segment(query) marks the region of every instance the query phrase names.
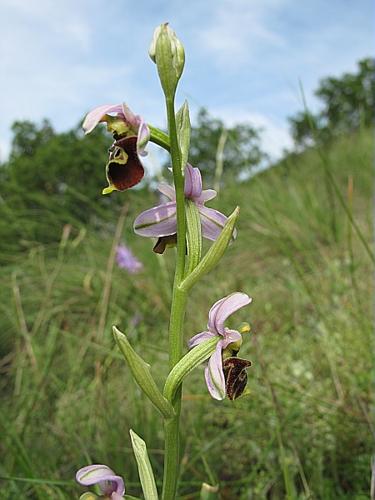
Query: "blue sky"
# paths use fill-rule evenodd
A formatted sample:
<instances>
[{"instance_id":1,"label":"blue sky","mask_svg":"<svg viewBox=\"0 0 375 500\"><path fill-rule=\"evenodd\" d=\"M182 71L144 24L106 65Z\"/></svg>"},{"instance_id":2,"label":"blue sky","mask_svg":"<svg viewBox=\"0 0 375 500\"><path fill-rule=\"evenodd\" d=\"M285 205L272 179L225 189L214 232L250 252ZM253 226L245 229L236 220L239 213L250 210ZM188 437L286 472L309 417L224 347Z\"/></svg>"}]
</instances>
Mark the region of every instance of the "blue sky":
<instances>
[{"instance_id":1,"label":"blue sky","mask_svg":"<svg viewBox=\"0 0 375 500\"><path fill-rule=\"evenodd\" d=\"M10 125L16 119L40 120L49 117L56 129L62 131L76 125L87 111L99 104L126 101L133 110L155 125L165 126L162 95L154 66L147 53L154 27L162 22L169 21L185 45L186 64L178 95L179 103L188 98L193 118L199 107L205 105L212 115L223 119L229 124L246 121L263 128L263 148L275 157L290 144L287 118L302 108L297 81L302 81L309 105L314 110L318 104L312 95L321 77L354 70L358 59L374 54L374 9L372 0L183 0L135 0L0 0L0 111L0 155L3 160L9 151Z\"/></svg>"}]
</instances>

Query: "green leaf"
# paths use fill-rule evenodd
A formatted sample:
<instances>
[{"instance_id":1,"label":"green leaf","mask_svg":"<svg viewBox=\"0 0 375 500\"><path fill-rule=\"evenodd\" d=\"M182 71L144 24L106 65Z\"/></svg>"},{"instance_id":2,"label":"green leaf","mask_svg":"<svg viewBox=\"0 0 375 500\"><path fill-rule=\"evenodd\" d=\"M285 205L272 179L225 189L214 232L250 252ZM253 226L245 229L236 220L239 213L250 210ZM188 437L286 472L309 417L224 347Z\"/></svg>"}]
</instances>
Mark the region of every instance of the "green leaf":
<instances>
[{"instance_id":1,"label":"green leaf","mask_svg":"<svg viewBox=\"0 0 375 500\"><path fill-rule=\"evenodd\" d=\"M217 344L221 337L217 336L204 342L193 348L173 367L166 380L163 393L166 399L172 403L174 399L177 390L186 376L195 368L210 357L215 350Z\"/></svg>"},{"instance_id":2,"label":"green leaf","mask_svg":"<svg viewBox=\"0 0 375 500\"><path fill-rule=\"evenodd\" d=\"M188 261L188 265L187 274L190 274L194 270L201 260L202 246L201 221L198 208L195 203L190 200L186 199L185 202L185 209L187 228L187 241Z\"/></svg>"},{"instance_id":3,"label":"green leaf","mask_svg":"<svg viewBox=\"0 0 375 500\"><path fill-rule=\"evenodd\" d=\"M213 269L218 263L224 254L228 246L233 235L234 228L239 215L239 207L237 207L229 217L224 227L216 241L212 245L200 262L194 269L182 282L179 287L183 291L187 291L204 275Z\"/></svg>"},{"instance_id":4,"label":"green leaf","mask_svg":"<svg viewBox=\"0 0 375 500\"><path fill-rule=\"evenodd\" d=\"M178 139L179 144L181 153L181 167L183 171L188 160L190 143L191 128L189 112L189 106L186 100L176 114L176 123Z\"/></svg>"},{"instance_id":5,"label":"green leaf","mask_svg":"<svg viewBox=\"0 0 375 500\"><path fill-rule=\"evenodd\" d=\"M146 500L158 500L158 495L152 467L148 456L146 444L133 430L129 430L133 449L134 453L137 463L140 480L145 499Z\"/></svg>"},{"instance_id":6,"label":"green leaf","mask_svg":"<svg viewBox=\"0 0 375 500\"><path fill-rule=\"evenodd\" d=\"M124 357L127 362L132 373L133 377L141 389L160 412L164 418L168 419L173 418L175 414L172 406L163 396L156 384L154 379L151 374L149 365L134 351L125 335L114 326L113 329L113 335Z\"/></svg>"}]
</instances>

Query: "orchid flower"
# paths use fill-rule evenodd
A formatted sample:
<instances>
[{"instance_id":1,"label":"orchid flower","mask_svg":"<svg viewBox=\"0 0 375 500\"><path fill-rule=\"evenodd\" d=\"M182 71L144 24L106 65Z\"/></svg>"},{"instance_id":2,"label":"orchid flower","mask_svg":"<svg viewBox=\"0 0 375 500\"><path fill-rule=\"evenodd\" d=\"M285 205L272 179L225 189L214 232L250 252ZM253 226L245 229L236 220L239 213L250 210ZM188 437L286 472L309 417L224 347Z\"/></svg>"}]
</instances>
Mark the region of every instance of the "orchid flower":
<instances>
[{"instance_id":1,"label":"orchid flower","mask_svg":"<svg viewBox=\"0 0 375 500\"><path fill-rule=\"evenodd\" d=\"M216 302L210 309L207 330L199 333L190 339L189 344L190 349L209 339L216 336L221 337L214 352L209 359L208 365L205 370L205 378L208 389L211 395L215 399L220 400L224 399L227 394L227 389L228 373L225 366L223 366L223 357L224 351L228 352L228 345L231 356L236 355L242 342L242 336L238 331L227 328L224 324L227 318L237 310L251 303L252 300L246 293L236 292ZM242 365L242 369L247 368L246 367Z\"/></svg>"},{"instance_id":2,"label":"orchid flower","mask_svg":"<svg viewBox=\"0 0 375 500\"><path fill-rule=\"evenodd\" d=\"M143 177L144 173L144 169L138 157L147 155L145 148L150 138L150 129L140 116L136 115L124 104L116 104L114 105L103 105L96 108L87 114L82 126L86 134L90 133L100 122L106 122L108 130L112 132L115 140L109 151L109 158L106 168L106 174L108 183L108 187L103 190L103 194L107 194L115 190L122 191L131 187L139 183ZM110 115L110 113L115 114L115 116Z\"/></svg>"},{"instance_id":3,"label":"orchid flower","mask_svg":"<svg viewBox=\"0 0 375 500\"><path fill-rule=\"evenodd\" d=\"M116 251L116 259L117 263L120 268L125 269L131 274L135 274L139 272L143 268L143 264L137 259L129 248L124 245L118 245Z\"/></svg>"},{"instance_id":4,"label":"orchid flower","mask_svg":"<svg viewBox=\"0 0 375 500\"><path fill-rule=\"evenodd\" d=\"M120 500L124 498L125 490L125 486L122 477L115 474L107 465L95 464L81 468L76 474L76 479L78 483L85 486L98 485L104 498L114 500Z\"/></svg>"},{"instance_id":5,"label":"orchid flower","mask_svg":"<svg viewBox=\"0 0 375 500\"><path fill-rule=\"evenodd\" d=\"M154 249L159 253L163 253L165 245L160 245L160 239L164 240L168 243L173 241L177 232L176 203L175 188L165 183L159 183L158 190L171 201L159 205L143 212L138 216L134 222L134 232L142 236L149 237L157 237L159 240ZM186 198L192 200L198 208L202 226L202 235L207 239L212 240L216 240L227 221L227 217L219 211L204 206L205 202L213 199L216 195L216 191L212 189L202 190L202 178L199 169L187 164L185 170L185 178L184 193ZM159 246L161 246L161 252L157 251Z\"/></svg>"}]
</instances>

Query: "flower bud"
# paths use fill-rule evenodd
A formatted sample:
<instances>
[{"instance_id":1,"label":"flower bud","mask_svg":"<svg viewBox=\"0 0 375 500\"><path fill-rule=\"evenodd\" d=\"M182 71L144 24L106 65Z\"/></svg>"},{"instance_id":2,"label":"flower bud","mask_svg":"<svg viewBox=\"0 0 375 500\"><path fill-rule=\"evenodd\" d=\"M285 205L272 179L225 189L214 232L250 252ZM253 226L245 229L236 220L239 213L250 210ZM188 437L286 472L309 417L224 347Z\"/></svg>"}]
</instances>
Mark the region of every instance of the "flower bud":
<instances>
[{"instance_id":1,"label":"flower bud","mask_svg":"<svg viewBox=\"0 0 375 500\"><path fill-rule=\"evenodd\" d=\"M154 31L153 36L149 49L149 55L152 61L156 64L156 43L161 31L161 29L163 25L159 25L161 26L157 26Z\"/></svg>"},{"instance_id":2,"label":"flower bud","mask_svg":"<svg viewBox=\"0 0 375 500\"><path fill-rule=\"evenodd\" d=\"M150 58L156 63L162 87L167 97L173 97L179 80L183 71L185 60L185 55L183 46L174 32L166 22L155 29L152 41L149 50Z\"/></svg>"}]
</instances>

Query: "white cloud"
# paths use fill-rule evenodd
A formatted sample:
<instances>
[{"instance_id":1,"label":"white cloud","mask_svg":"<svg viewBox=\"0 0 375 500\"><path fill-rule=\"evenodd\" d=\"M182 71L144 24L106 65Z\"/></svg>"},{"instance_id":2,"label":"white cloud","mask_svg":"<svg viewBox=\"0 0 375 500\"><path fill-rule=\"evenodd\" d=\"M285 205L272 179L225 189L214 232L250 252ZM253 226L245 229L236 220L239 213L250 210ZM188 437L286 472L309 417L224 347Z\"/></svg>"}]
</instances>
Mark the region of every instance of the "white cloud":
<instances>
[{"instance_id":1,"label":"white cloud","mask_svg":"<svg viewBox=\"0 0 375 500\"><path fill-rule=\"evenodd\" d=\"M0 107L2 114L0 130L2 141L0 154L2 159L9 153L10 125L15 120L20 119L41 120L44 116L56 120L58 129L72 127L93 104L97 104L97 95L106 90L103 100L117 99L120 92L126 92L132 71L123 61L120 66L114 61L96 60L91 54L94 41L92 35L95 22L89 15L97 2L85 0L78 2L71 0L56 2L52 0L3 0L0 6L0 28L2 35L0 39L0 72L2 76L0 96Z\"/></svg>"},{"instance_id":2,"label":"white cloud","mask_svg":"<svg viewBox=\"0 0 375 500\"><path fill-rule=\"evenodd\" d=\"M310 2L298 2L290 0L192 0L188 3L183 0L156 2L152 9L148 0L139 0L136 5L128 0L62 0L0 0L0 72L1 76L0 105L2 116L0 130L2 158L10 138L9 126L16 119L38 120L49 116L58 130L70 128L94 105L126 99L134 110L156 125L164 125L164 108L161 92L155 69L147 57L147 50L153 27L163 20L169 20L186 44L186 68L179 93L207 107L225 120L247 121L264 127L263 140L265 150L275 157L290 143L286 118L303 107L298 89L298 78L302 81L309 106L314 111L318 103L311 95L318 86L318 78L354 69L354 62L367 54L372 38L372 26L364 10L352 5L343 10L339 0Z\"/></svg>"},{"instance_id":3,"label":"white cloud","mask_svg":"<svg viewBox=\"0 0 375 500\"><path fill-rule=\"evenodd\" d=\"M268 45L281 47L285 45L284 37L269 26L270 14L285 4L287 0L223 0L219 3L215 3L211 10L212 14L210 21L203 26L199 34L199 38L203 49L211 53L219 63L224 62L228 65L240 65L257 53L257 47Z\"/></svg>"}]
</instances>

